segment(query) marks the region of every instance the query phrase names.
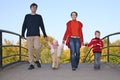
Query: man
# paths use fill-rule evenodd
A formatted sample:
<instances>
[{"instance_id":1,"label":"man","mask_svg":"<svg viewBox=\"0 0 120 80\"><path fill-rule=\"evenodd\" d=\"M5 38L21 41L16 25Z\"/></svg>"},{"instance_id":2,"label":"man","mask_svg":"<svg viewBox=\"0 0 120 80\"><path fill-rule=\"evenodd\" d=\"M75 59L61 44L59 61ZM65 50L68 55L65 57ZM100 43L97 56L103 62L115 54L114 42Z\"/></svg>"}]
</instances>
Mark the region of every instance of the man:
<instances>
[{"instance_id":1,"label":"man","mask_svg":"<svg viewBox=\"0 0 120 80\"><path fill-rule=\"evenodd\" d=\"M37 8L38 7L37 4L33 3L30 5L31 14L27 14L25 17L22 28L22 37L25 38L25 31L27 30L26 34L27 38L25 39L27 39L28 49L28 53L29 61L30 65L28 69L30 70L34 69L34 62L33 52L33 48L35 48L36 52L36 62L35 63L36 63L38 68L42 67L41 66L40 61L39 63L40 53L39 55L40 47L40 29L39 29L40 27L42 31L44 36L45 40L47 40L47 37L44 26L42 16L38 14L36 14Z\"/></svg>"}]
</instances>

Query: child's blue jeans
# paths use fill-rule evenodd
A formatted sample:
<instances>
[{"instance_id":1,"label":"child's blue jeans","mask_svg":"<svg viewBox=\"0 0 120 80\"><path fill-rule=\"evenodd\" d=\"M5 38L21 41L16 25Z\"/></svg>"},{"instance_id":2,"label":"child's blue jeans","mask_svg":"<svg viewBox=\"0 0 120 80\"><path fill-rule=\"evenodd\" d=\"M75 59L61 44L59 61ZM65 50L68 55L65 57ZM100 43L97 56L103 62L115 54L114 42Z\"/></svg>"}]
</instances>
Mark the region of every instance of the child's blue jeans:
<instances>
[{"instance_id":1,"label":"child's blue jeans","mask_svg":"<svg viewBox=\"0 0 120 80\"><path fill-rule=\"evenodd\" d=\"M94 67L96 68L100 68L100 61L101 53L94 53Z\"/></svg>"}]
</instances>

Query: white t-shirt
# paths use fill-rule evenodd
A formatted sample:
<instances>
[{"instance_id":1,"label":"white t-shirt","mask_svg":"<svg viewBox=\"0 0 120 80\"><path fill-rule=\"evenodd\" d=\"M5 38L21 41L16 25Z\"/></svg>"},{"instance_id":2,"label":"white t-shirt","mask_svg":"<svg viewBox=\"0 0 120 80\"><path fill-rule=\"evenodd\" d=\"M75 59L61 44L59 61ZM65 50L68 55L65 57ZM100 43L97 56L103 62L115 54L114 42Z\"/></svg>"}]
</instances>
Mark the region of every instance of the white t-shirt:
<instances>
[{"instance_id":1,"label":"white t-shirt","mask_svg":"<svg viewBox=\"0 0 120 80\"><path fill-rule=\"evenodd\" d=\"M57 52L57 56L60 57L62 49L63 49L64 45L63 43L62 45L58 46ZM53 46L49 41L48 44L50 46L51 50L51 54L53 54L55 50L54 50Z\"/></svg>"}]
</instances>

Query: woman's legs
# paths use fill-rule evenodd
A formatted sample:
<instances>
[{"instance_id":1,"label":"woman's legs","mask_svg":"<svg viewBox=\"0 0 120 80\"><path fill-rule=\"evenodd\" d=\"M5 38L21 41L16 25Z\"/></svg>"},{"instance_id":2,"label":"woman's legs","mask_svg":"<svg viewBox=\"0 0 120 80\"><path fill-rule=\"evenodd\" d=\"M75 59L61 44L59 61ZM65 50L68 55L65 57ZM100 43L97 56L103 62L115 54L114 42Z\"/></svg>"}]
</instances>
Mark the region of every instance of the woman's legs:
<instances>
[{"instance_id":1,"label":"woman's legs","mask_svg":"<svg viewBox=\"0 0 120 80\"><path fill-rule=\"evenodd\" d=\"M75 40L75 47L76 59L76 68L77 68L79 64L80 54L80 40L81 39L77 38Z\"/></svg>"},{"instance_id":2,"label":"woman's legs","mask_svg":"<svg viewBox=\"0 0 120 80\"><path fill-rule=\"evenodd\" d=\"M75 39L73 38L71 38L70 41L69 45L70 43L70 56L72 69L76 69L76 64L75 51Z\"/></svg>"}]
</instances>

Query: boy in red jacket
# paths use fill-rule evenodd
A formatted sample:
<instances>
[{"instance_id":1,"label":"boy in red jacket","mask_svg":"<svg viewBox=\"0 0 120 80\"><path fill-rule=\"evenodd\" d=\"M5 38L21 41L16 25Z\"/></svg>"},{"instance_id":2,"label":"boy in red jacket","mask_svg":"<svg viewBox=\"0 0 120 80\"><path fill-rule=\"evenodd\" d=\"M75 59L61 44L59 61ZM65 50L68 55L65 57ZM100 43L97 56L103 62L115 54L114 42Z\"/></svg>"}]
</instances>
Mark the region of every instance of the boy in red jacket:
<instances>
[{"instance_id":1,"label":"boy in red jacket","mask_svg":"<svg viewBox=\"0 0 120 80\"><path fill-rule=\"evenodd\" d=\"M91 46L93 48L94 58L94 69L100 69L100 59L102 51L103 43L103 42L100 38L100 31L95 31L95 38L92 39L90 43L86 44L89 48Z\"/></svg>"}]
</instances>

